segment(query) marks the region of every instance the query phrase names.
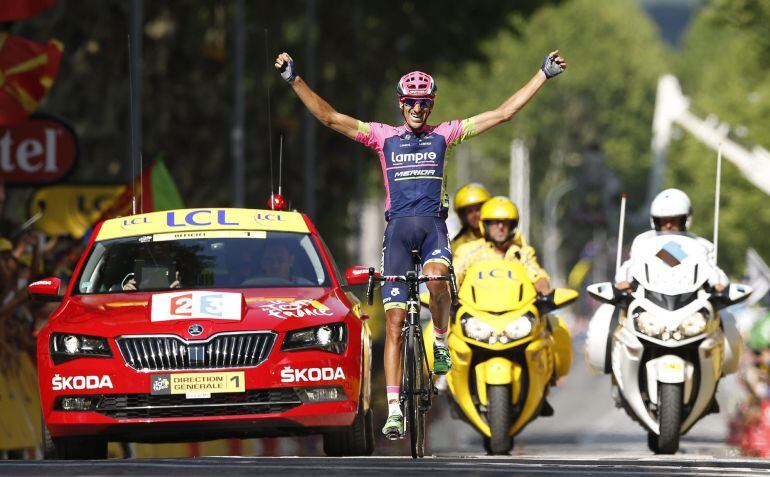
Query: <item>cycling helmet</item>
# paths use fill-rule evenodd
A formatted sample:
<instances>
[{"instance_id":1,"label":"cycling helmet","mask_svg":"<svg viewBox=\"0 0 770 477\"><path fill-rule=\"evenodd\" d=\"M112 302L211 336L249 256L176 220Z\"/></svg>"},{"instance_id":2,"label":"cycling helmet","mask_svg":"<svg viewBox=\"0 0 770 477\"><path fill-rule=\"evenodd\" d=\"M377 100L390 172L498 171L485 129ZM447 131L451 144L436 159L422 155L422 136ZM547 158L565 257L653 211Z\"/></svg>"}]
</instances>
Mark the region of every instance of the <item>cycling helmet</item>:
<instances>
[{"instance_id":1,"label":"cycling helmet","mask_svg":"<svg viewBox=\"0 0 770 477\"><path fill-rule=\"evenodd\" d=\"M506 242L514 236L519 218L518 210L515 204L509 199L503 196L495 196L486 201L482 207L480 213L480 230L482 234L487 240L491 240L487 232L485 225L485 221L498 220L507 220L512 222L511 230L503 242Z\"/></svg>"},{"instance_id":2,"label":"cycling helmet","mask_svg":"<svg viewBox=\"0 0 770 477\"><path fill-rule=\"evenodd\" d=\"M413 71L402 76L396 87L396 92L400 98L407 97L423 97L434 98L437 88L434 80L429 74L418 71Z\"/></svg>"},{"instance_id":3,"label":"cycling helmet","mask_svg":"<svg viewBox=\"0 0 770 477\"><path fill-rule=\"evenodd\" d=\"M681 217L681 222L680 228L684 231L690 229L692 208L689 197L681 190L674 188L670 188L659 193L652 202L650 209L650 223L652 228L659 231L661 226L660 219L666 217Z\"/></svg>"},{"instance_id":4,"label":"cycling helmet","mask_svg":"<svg viewBox=\"0 0 770 477\"><path fill-rule=\"evenodd\" d=\"M464 208L475 205L482 204L487 201L490 197L488 190L481 184L477 183L469 183L458 189L454 197L454 211L459 214L459 211Z\"/></svg>"}]
</instances>

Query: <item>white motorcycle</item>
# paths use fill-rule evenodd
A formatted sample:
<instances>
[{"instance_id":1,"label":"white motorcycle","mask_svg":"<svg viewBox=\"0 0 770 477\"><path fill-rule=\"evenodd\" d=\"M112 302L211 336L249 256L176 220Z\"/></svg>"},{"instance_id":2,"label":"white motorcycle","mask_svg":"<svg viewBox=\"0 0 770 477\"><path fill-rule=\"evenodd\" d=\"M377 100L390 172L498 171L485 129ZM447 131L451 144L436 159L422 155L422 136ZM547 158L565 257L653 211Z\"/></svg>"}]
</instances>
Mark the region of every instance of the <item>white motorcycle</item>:
<instances>
[{"instance_id":1,"label":"white motorcycle","mask_svg":"<svg viewBox=\"0 0 770 477\"><path fill-rule=\"evenodd\" d=\"M708 285L710 266L707 250L694 237L683 234L662 234L651 239L647 255L636 257L630 269L636 288L630 293L621 292L608 282L590 285L586 288L592 296L605 303L596 311L590 323L586 343L586 359L590 367L601 373L612 374L614 398L618 407L623 407L629 415L648 431L648 445L654 453L671 454L678 450L680 436L684 434L702 417L719 411L715 396L719 378L737 370L741 349L741 340L731 316L720 309L746 299L752 291L750 286L734 284L721 293L711 292Z\"/></svg>"}]
</instances>

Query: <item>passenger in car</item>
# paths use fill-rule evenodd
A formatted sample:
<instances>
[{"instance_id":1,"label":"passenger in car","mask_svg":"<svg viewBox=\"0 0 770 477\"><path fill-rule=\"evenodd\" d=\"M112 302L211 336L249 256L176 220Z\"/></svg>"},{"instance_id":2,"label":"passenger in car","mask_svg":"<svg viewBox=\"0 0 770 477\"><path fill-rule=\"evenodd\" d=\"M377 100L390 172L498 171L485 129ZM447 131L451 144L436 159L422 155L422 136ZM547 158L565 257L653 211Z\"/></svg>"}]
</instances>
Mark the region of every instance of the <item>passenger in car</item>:
<instances>
[{"instance_id":1,"label":"passenger in car","mask_svg":"<svg viewBox=\"0 0 770 477\"><path fill-rule=\"evenodd\" d=\"M292 281L292 267L294 263L294 256L290 251L288 246L281 242L273 241L269 241L265 246L261 257L260 266L264 276L285 280L291 282Z\"/></svg>"}]
</instances>

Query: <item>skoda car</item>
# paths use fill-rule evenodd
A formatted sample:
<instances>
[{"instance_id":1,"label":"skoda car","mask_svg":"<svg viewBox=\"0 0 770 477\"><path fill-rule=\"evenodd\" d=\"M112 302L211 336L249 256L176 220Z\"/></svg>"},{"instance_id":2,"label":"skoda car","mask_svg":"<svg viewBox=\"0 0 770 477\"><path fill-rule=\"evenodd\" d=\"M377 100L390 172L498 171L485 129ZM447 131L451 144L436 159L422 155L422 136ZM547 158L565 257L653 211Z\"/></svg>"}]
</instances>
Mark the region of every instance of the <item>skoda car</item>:
<instances>
[{"instance_id":1,"label":"skoda car","mask_svg":"<svg viewBox=\"0 0 770 477\"><path fill-rule=\"evenodd\" d=\"M35 298L63 301L38 336L38 370L47 456L60 459L106 458L107 441L170 442L322 433L327 455L370 455L374 446L370 397L370 333L359 301L347 288L366 281L365 271L353 266L347 278L340 275L324 242L306 215L297 212L239 209L190 209L142 214L100 222L65 291L57 278L43 279L28 286Z\"/></svg>"}]
</instances>

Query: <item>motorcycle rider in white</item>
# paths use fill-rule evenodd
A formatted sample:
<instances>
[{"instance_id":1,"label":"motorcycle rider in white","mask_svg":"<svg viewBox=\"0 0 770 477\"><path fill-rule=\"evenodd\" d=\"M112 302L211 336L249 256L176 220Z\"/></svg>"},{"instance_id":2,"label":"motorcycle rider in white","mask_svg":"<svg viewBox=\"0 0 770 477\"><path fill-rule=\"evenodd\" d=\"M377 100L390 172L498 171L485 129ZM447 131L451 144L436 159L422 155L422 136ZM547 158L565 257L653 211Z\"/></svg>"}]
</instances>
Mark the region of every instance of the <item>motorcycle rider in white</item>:
<instances>
[{"instance_id":1,"label":"motorcycle rider in white","mask_svg":"<svg viewBox=\"0 0 770 477\"><path fill-rule=\"evenodd\" d=\"M666 233L676 233L696 239L706 250L712 268L708 282L713 289L718 292L724 291L729 283L727 276L713 261L714 247L711 242L688 232L691 222L692 207L689 197L679 189L671 188L660 192L653 200L650 210L650 224L653 229L637 236L632 243L629 258L617 269L615 277L616 288L623 290L631 290L631 279L630 272L635 257L647 256L650 251L648 245L651 238Z\"/></svg>"},{"instance_id":2,"label":"motorcycle rider in white","mask_svg":"<svg viewBox=\"0 0 770 477\"><path fill-rule=\"evenodd\" d=\"M715 264L716 252L711 243L688 232L692 208L688 196L679 189L669 189L660 193L651 204L651 224L654 230L642 234L634 240L629 260L618 268L615 285L608 282L590 284L586 290L603 304L592 316L586 336L586 360L590 368L598 372L612 375L612 395L617 406L622 408L648 432L648 448L657 454L672 454L678 451L681 437L706 415L720 411L715 395L721 378L737 371L741 350L741 340L733 319L724 309L745 299L753 292L750 286L729 283L725 273Z\"/></svg>"},{"instance_id":3,"label":"motorcycle rider in white","mask_svg":"<svg viewBox=\"0 0 770 477\"><path fill-rule=\"evenodd\" d=\"M679 189L671 188L660 192L653 200L650 210L650 222L652 229L637 236L632 243L629 258L617 269L615 277L615 287L622 291L631 292L632 272L635 258L643 259L656 251L651 249L656 246L654 238L664 234L673 234L691 237L704 247L709 259L706 265L710 265L708 284L716 292L724 292L730 283L725 273L713 262L714 246L710 241L687 232L691 224L692 205L688 196ZM609 318L614 307L604 305L597 310L589 324L584 348L586 361L590 369L599 373L610 373L609 337L614 331L613 327L618 322L612 323ZM721 310L721 320L725 338L725 359L723 370L725 374L734 373L738 368L741 350L741 339L733 316L726 310Z\"/></svg>"}]
</instances>

